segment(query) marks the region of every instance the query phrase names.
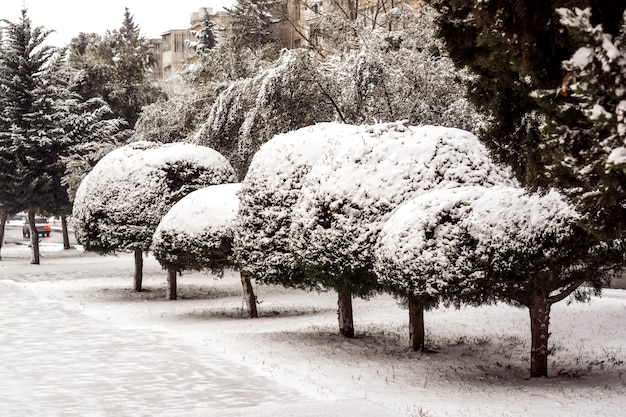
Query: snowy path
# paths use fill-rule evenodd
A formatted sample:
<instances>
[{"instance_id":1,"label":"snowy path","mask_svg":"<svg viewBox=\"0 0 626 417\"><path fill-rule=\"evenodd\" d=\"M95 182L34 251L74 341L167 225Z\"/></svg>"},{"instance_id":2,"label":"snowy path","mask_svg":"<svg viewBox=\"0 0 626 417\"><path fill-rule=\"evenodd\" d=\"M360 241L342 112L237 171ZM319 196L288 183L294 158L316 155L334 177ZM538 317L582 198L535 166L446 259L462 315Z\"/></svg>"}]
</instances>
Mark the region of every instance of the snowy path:
<instances>
[{"instance_id":1,"label":"snowy path","mask_svg":"<svg viewBox=\"0 0 626 417\"><path fill-rule=\"evenodd\" d=\"M70 264L61 259L48 260L42 266L30 265L20 260L0 263L0 396L0 416L14 417L87 416L225 416L329 416L333 415L390 416L389 412L365 400L320 401L300 389L273 381L245 365L241 365L200 341L153 326L139 320L121 321L91 314L74 306L36 293L38 282L57 283L80 279L108 280L113 276L126 276L130 265L124 255L119 263L107 258L86 255L73 258ZM163 273L152 258L147 262L144 272L149 276Z\"/></svg>"},{"instance_id":2,"label":"snowy path","mask_svg":"<svg viewBox=\"0 0 626 417\"><path fill-rule=\"evenodd\" d=\"M101 257L78 252L45 252L41 265L29 265L27 253L3 251L0 274L0 417L130 416L311 417L448 417L524 417L535 415L562 417L622 417L626 408L626 353L625 349L626 291L611 290L587 303L561 303L553 308L551 327L553 352L549 379L528 380L528 312L506 305L454 309L441 307L428 312L428 341L437 353L423 354L407 350L407 314L392 297L381 296L368 300L354 300L359 336L348 340L336 332L336 295L329 293L308 293L269 286L256 286L261 317L252 321L242 316L241 286L238 275L230 270L222 279L205 273L186 273L179 280L179 301L165 301L166 274L151 255L144 262L144 293L132 292L133 256Z\"/></svg>"},{"instance_id":3,"label":"snowy path","mask_svg":"<svg viewBox=\"0 0 626 417\"><path fill-rule=\"evenodd\" d=\"M224 408L255 406L265 402L295 401L303 397L296 391L274 384L262 377L251 375L251 370L229 362L213 352L183 344L170 336L150 329L123 329L104 322L98 323L79 313L66 310L59 304L43 302L28 291L9 281L0 281L0 310L2 314L0 318L0 391L4 397L0 405L0 416L36 416L57 415L61 409L65 416L112 415L124 409L133 414L140 410L142 415L203 415Z\"/></svg>"}]
</instances>

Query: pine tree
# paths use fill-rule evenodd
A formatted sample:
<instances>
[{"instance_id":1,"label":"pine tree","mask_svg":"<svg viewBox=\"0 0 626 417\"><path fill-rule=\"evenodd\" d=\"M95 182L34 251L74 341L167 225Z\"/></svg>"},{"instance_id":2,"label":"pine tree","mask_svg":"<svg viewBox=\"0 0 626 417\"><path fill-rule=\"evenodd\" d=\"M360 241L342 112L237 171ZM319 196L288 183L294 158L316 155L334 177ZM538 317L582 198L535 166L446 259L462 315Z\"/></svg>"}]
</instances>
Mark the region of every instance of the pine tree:
<instances>
[{"instance_id":1,"label":"pine tree","mask_svg":"<svg viewBox=\"0 0 626 417\"><path fill-rule=\"evenodd\" d=\"M626 230L626 211L624 207L626 192L623 186L626 182L625 148L626 134L626 101L623 97L626 80L626 11L621 27L616 34L607 33L602 25L592 23L591 8L582 10L558 9L562 24L578 49L563 64L567 82L561 86L559 104L549 113L547 148L553 150L558 157L550 171L572 176L574 185L583 184L580 188L569 192L579 202L579 207L586 215L586 223L598 234L604 237L622 236ZM554 94L552 89L545 94Z\"/></svg>"},{"instance_id":2,"label":"pine tree","mask_svg":"<svg viewBox=\"0 0 626 417\"><path fill-rule=\"evenodd\" d=\"M202 21L203 28L199 31L192 31L192 35L197 36L197 41L190 43L192 48L198 53L203 53L216 47L217 41L215 34L215 23L211 19L209 14L205 12L203 16Z\"/></svg>"},{"instance_id":3,"label":"pine tree","mask_svg":"<svg viewBox=\"0 0 626 417\"><path fill-rule=\"evenodd\" d=\"M66 103L69 93L62 74L61 50L43 44L50 31L40 27L32 27L27 11L23 8L20 19L16 24L3 19L3 53L0 59L0 86L3 92L3 105L0 111L0 201L13 210L28 210L31 231L35 229L34 219L36 213L52 212L58 205L57 194L63 169L59 159L68 152L70 142L62 128L62 121L67 115ZM38 233L31 233L32 263L39 264Z\"/></svg>"}]
</instances>

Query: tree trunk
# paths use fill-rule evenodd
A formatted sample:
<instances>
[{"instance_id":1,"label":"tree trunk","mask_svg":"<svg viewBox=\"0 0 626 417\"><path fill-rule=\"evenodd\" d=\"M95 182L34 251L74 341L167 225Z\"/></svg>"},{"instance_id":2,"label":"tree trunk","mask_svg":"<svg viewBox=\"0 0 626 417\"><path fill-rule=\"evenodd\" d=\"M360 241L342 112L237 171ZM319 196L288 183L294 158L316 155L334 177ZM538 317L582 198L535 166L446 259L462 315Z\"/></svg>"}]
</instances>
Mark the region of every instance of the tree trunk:
<instances>
[{"instance_id":1,"label":"tree trunk","mask_svg":"<svg viewBox=\"0 0 626 417\"><path fill-rule=\"evenodd\" d=\"M1 250L4 243L5 227L8 217L8 212L7 212L3 210L3 211L0 212L0 261L1 259Z\"/></svg>"},{"instance_id":2,"label":"tree trunk","mask_svg":"<svg viewBox=\"0 0 626 417\"><path fill-rule=\"evenodd\" d=\"M31 264L40 264L39 236L36 228L35 217L35 213L33 209L29 209L28 214L28 219L30 231L31 249Z\"/></svg>"},{"instance_id":3,"label":"tree trunk","mask_svg":"<svg viewBox=\"0 0 626 417\"><path fill-rule=\"evenodd\" d=\"M134 252L135 267L134 278L134 290L138 292L142 292L143 269L143 255L141 249L136 249Z\"/></svg>"},{"instance_id":4,"label":"tree trunk","mask_svg":"<svg viewBox=\"0 0 626 417\"><path fill-rule=\"evenodd\" d=\"M243 290L243 294L246 305L248 312L250 318L258 318L258 315L256 303L256 297L248 274L244 271L240 271L240 276L242 284Z\"/></svg>"},{"instance_id":5,"label":"tree trunk","mask_svg":"<svg viewBox=\"0 0 626 417\"><path fill-rule=\"evenodd\" d=\"M167 276L168 284L166 298L170 300L176 300L177 298L177 271L171 269L167 271Z\"/></svg>"},{"instance_id":6,"label":"tree trunk","mask_svg":"<svg viewBox=\"0 0 626 417\"><path fill-rule=\"evenodd\" d=\"M548 377L548 362L547 358L548 352L549 324L551 306L546 297L536 295L532 297L529 308L531 323L531 356L530 360L531 364L530 370L531 378L544 377Z\"/></svg>"},{"instance_id":7,"label":"tree trunk","mask_svg":"<svg viewBox=\"0 0 626 417\"><path fill-rule=\"evenodd\" d=\"M352 300L351 291L338 291L338 314L339 330L342 335L348 338L353 338L355 334L354 331L353 317Z\"/></svg>"},{"instance_id":8,"label":"tree trunk","mask_svg":"<svg viewBox=\"0 0 626 417\"><path fill-rule=\"evenodd\" d=\"M416 302L409 300L409 324L410 346L413 351L425 351L425 341L424 318L424 307L423 303Z\"/></svg>"},{"instance_id":9,"label":"tree trunk","mask_svg":"<svg viewBox=\"0 0 626 417\"><path fill-rule=\"evenodd\" d=\"M63 248L66 250L71 248L69 240L69 236L67 224L67 219L65 215L62 215L61 218L62 231L63 241Z\"/></svg>"}]
</instances>

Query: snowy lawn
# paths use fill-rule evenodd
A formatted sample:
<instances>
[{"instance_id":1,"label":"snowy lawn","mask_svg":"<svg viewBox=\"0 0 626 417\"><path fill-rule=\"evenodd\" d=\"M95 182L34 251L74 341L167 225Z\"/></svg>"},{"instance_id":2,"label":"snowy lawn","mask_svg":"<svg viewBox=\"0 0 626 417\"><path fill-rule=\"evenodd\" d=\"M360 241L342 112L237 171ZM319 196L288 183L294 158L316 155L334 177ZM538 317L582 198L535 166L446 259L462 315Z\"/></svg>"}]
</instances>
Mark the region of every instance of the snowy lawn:
<instances>
[{"instance_id":1,"label":"snowy lawn","mask_svg":"<svg viewBox=\"0 0 626 417\"><path fill-rule=\"evenodd\" d=\"M101 257L75 251L72 258L62 252L42 251L42 265L28 265L28 259L4 252L0 267L0 362L0 415L5 416L207 416L353 416L622 416L626 405L626 290L611 289L587 304L554 305L551 324L553 352L549 379L528 379L530 334L528 312L505 305L457 309L440 308L427 312L427 340L432 353L411 352L408 348L408 314L392 297L381 295L368 301L354 299L356 338L351 340L338 336L335 293L319 294L266 286L257 287L260 319L244 319L239 274L227 270L222 280L202 273L188 273L179 278L179 301L165 301L166 274L151 254L145 261L144 293L132 292L133 256Z\"/></svg>"}]
</instances>

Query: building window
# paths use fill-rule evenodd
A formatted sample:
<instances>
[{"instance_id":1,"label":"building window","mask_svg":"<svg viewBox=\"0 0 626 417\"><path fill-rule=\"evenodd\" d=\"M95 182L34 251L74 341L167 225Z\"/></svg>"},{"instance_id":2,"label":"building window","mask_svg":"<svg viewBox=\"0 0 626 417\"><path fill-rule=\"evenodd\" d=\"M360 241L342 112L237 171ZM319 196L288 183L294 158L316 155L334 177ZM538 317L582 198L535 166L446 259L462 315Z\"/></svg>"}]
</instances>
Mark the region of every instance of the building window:
<instances>
[{"instance_id":1,"label":"building window","mask_svg":"<svg viewBox=\"0 0 626 417\"><path fill-rule=\"evenodd\" d=\"M300 2L299 0L295 0L294 3L293 9L294 19L295 21L299 21L300 19Z\"/></svg>"}]
</instances>

